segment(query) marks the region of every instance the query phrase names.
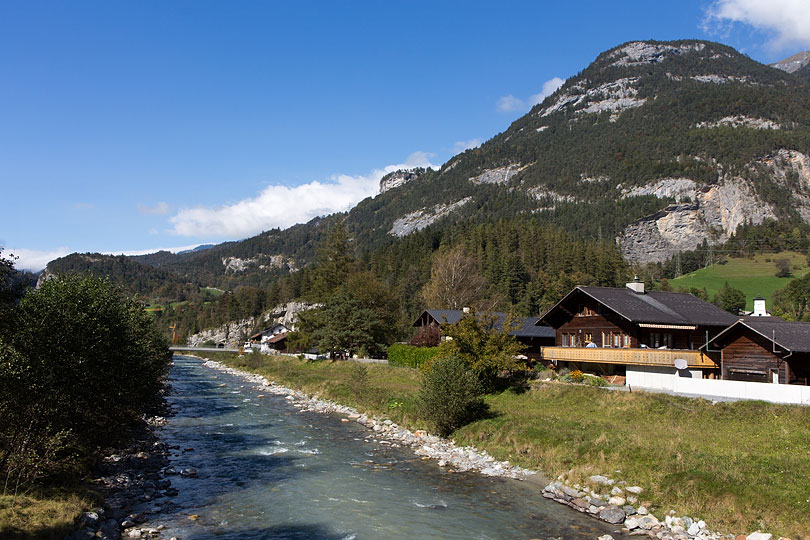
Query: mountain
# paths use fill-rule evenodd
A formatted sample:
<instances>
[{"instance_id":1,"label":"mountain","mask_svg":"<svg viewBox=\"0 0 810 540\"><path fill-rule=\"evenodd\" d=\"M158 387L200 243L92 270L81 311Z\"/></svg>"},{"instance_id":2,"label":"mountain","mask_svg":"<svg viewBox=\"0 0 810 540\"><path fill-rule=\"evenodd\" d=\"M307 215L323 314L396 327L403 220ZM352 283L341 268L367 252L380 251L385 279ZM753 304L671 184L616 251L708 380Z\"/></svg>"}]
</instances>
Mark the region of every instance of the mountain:
<instances>
[{"instance_id":1,"label":"mountain","mask_svg":"<svg viewBox=\"0 0 810 540\"><path fill-rule=\"evenodd\" d=\"M147 256L140 261L194 281L227 289L242 284L265 286L311 262L331 225L343 220L358 252L371 252L400 244L419 231L449 231L463 223L495 223L520 217L563 229L578 238L618 242L626 259L640 263L663 261L678 252L725 241L741 223L760 223L767 219L810 221L810 85L801 78L807 66L793 74L758 63L727 46L707 41L684 40L667 42L639 41L624 43L599 55L593 62L529 112L481 146L450 158L439 170L398 171L382 179L380 195L364 200L348 213L319 218L283 231L275 229L239 242L224 243L200 252Z\"/></svg>"},{"instance_id":2,"label":"mountain","mask_svg":"<svg viewBox=\"0 0 810 540\"><path fill-rule=\"evenodd\" d=\"M627 258L638 262L663 261L679 250L692 249L705 239L712 243L723 241L743 222L759 223L766 219L810 219L810 94L807 86L790 74L762 65L722 44L690 40L670 42L629 42L608 51L503 132L481 146L448 160L439 171L427 171L355 207L346 219L362 243L379 246L392 236L403 236L434 221L483 220L524 213L590 238L617 237Z\"/></svg>"},{"instance_id":3,"label":"mountain","mask_svg":"<svg viewBox=\"0 0 810 540\"><path fill-rule=\"evenodd\" d=\"M810 62L804 66L800 68L796 71L794 73L795 76L807 83L810 83Z\"/></svg>"},{"instance_id":4,"label":"mountain","mask_svg":"<svg viewBox=\"0 0 810 540\"><path fill-rule=\"evenodd\" d=\"M784 71L789 73L793 73L810 64L810 51L802 51L778 62L770 64L770 66Z\"/></svg>"}]
</instances>

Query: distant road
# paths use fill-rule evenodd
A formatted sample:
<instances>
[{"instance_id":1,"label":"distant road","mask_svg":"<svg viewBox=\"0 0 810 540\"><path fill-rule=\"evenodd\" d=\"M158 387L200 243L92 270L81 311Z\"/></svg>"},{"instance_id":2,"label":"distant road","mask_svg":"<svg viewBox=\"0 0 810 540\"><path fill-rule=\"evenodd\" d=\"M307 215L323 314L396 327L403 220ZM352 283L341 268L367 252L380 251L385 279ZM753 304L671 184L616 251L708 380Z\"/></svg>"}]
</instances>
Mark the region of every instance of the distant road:
<instances>
[{"instance_id":1,"label":"distant road","mask_svg":"<svg viewBox=\"0 0 810 540\"><path fill-rule=\"evenodd\" d=\"M168 349L174 352L235 352L239 352L239 350L234 348L228 348L206 347L193 347L173 346Z\"/></svg>"}]
</instances>

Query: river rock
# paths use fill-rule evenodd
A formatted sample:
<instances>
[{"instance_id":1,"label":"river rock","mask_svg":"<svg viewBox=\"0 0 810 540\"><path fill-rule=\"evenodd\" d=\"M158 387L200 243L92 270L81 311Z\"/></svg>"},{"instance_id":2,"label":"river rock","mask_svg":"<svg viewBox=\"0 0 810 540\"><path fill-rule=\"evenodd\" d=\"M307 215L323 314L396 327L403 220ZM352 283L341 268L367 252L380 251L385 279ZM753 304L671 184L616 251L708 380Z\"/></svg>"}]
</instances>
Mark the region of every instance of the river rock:
<instances>
[{"instance_id":1,"label":"river rock","mask_svg":"<svg viewBox=\"0 0 810 540\"><path fill-rule=\"evenodd\" d=\"M749 534L746 538L746 540L771 540L772 536L772 534L768 533L763 533L759 531Z\"/></svg>"},{"instance_id":2,"label":"river rock","mask_svg":"<svg viewBox=\"0 0 810 540\"><path fill-rule=\"evenodd\" d=\"M643 492L643 488L642 488L638 486L630 486L625 488L626 491L634 494L637 495Z\"/></svg>"},{"instance_id":3,"label":"river rock","mask_svg":"<svg viewBox=\"0 0 810 540\"><path fill-rule=\"evenodd\" d=\"M688 529L687 531L690 536L696 536L700 531L701 530L698 524L699 523L692 523Z\"/></svg>"},{"instance_id":4,"label":"river rock","mask_svg":"<svg viewBox=\"0 0 810 540\"><path fill-rule=\"evenodd\" d=\"M599 536L597 540L614 540L614 539L611 535L607 534L605 535Z\"/></svg>"},{"instance_id":5,"label":"river rock","mask_svg":"<svg viewBox=\"0 0 810 540\"><path fill-rule=\"evenodd\" d=\"M607 506L608 504L607 502L600 498L596 497L595 498L591 498L590 503L595 506L600 507Z\"/></svg>"},{"instance_id":6,"label":"river rock","mask_svg":"<svg viewBox=\"0 0 810 540\"><path fill-rule=\"evenodd\" d=\"M637 518L638 522L640 528L647 530L649 530L656 526L660 524L659 520L655 516L647 514L649 515L643 515Z\"/></svg>"},{"instance_id":7,"label":"river rock","mask_svg":"<svg viewBox=\"0 0 810 540\"><path fill-rule=\"evenodd\" d=\"M636 508L631 505L627 505L623 506L623 509L627 515L632 515L636 514Z\"/></svg>"},{"instance_id":8,"label":"river rock","mask_svg":"<svg viewBox=\"0 0 810 540\"><path fill-rule=\"evenodd\" d=\"M626 500L622 497L618 496L614 496L609 499L608 503L611 505L620 507L625 505L626 504Z\"/></svg>"},{"instance_id":9,"label":"river rock","mask_svg":"<svg viewBox=\"0 0 810 540\"><path fill-rule=\"evenodd\" d=\"M595 483L599 485L612 486L615 482L615 481L602 475L593 475L589 477L590 481Z\"/></svg>"},{"instance_id":10,"label":"river rock","mask_svg":"<svg viewBox=\"0 0 810 540\"><path fill-rule=\"evenodd\" d=\"M99 516L97 512L84 512L81 516L79 524L79 528L84 527L97 528L99 521Z\"/></svg>"},{"instance_id":11,"label":"river rock","mask_svg":"<svg viewBox=\"0 0 810 540\"><path fill-rule=\"evenodd\" d=\"M610 494L614 496L623 494L623 489L617 486L614 486L611 490Z\"/></svg>"},{"instance_id":12,"label":"river rock","mask_svg":"<svg viewBox=\"0 0 810 540\"><path fill-rule=\"evenodd\" d=\"M648 514L648 511L646 507L642 505L638 507L636 512L640 515L644 515Z\"/></svg>"},{"instance_id":13,"label":"river rock","mask_svg":"<svg viewBox=\"0 0 810 540\"><path fill-rule=\"evenodd\" d=\"M563 484L560 488L565 495L572 499L581 497L583 494L578 490Z\"/></svg>"},{"instance_id":14,"label":"river rock","mask_svg":"<svg viewBox=\"0 0 810 540\"><path fill-rule=\"evenodd\" d=\"M624 527L630 530L636 529L639 527L639 523L637 519L632 517L626 519L624 523Z\"/></svg>"},{"instance_id":15,"label":"river rock","mask_svg":"<svg viewBox=\"0 0 810 540\"><path fill-rule=\"evenodd\" d=\"M621 523L625 520L625 512L620 507L613 505L603 508L599 513L599 518L606 522L614 524Z\"/></svg>"},{"instance_id":16,"label":"river rock","mask_svg":"<svg viewBox=\"0 0 810 540\"><path fill-rule=\"evenodd\" d=\"M587 511L588 509L591 505L590 504L586 499L582 498L576 498L571 501L572 506Z\"/></svg>"}]
</instances>

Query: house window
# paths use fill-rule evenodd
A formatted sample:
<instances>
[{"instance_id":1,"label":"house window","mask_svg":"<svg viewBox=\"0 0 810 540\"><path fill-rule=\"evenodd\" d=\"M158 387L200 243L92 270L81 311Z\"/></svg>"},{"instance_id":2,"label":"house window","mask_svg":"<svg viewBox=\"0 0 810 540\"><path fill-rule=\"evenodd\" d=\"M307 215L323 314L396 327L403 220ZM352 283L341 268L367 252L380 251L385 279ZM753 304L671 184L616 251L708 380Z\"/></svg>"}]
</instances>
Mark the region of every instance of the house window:
<instances>
[{"instance_id":1,"label":"house window","mask_svg":"<svg viewBox=\"0 0 810 540\"><path fill-rule=\"evenodd\" d=\"M627 348L631 347L631 337L628 335L624 334L623 337L623 345L626 349Z\"/></svg>"},{"instance_id":2,"label":"house window","mask_svg":"<svg viewBox=\"0 0 810 540\"><path fill-rule=\"evenodd\" d=\"M649 344L650 348L658 348L665 347L670 349L673 348L674 339L672 334L670 333L651 332L649 335Z\"/></svg>"}]
</instances>

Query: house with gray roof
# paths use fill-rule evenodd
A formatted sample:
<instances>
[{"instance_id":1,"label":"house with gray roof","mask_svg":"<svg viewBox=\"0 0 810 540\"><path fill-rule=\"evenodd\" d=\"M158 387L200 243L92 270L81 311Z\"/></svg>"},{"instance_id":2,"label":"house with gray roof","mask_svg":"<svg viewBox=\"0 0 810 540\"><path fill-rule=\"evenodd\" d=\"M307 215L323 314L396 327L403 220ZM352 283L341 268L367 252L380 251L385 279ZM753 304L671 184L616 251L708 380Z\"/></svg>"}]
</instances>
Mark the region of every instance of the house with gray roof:
<instances>
[{"instance_id":1,"label":"house with gray roof","mask_svg":"<svg viewBox=\"0 0 810 540\"><path fill-rule=\"evenodd\" d=\"M728 380L807 385L810 380L810 322L789 322L776 317L748 317L737 321L704 345L703 350L719 351L722 379Z\"/></svg>"},{"instance_id":2,"label":"house with gray roof","mask_svg":"<svg viewBox=\"0 0 810 540\"><path fill-rule=\"evenodd\" d=\"M540 317L538 323L550 325L555 331L555 343L553 347L543 347L542 354L545 362L607 375L626 375L627 365L674 371L676 364L684 367L684 374L694 377L716 378L720 376L719 361L711 352L699 350L703 345L736 321L737 317L688 293L657 291L646 291L643 283L635 281L622 288L577 286L555 305Z\"/></svg>"}]
</instances>

